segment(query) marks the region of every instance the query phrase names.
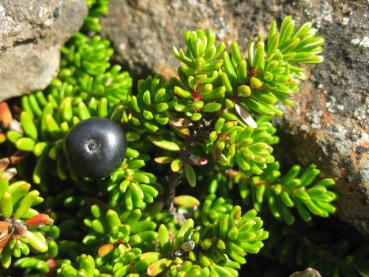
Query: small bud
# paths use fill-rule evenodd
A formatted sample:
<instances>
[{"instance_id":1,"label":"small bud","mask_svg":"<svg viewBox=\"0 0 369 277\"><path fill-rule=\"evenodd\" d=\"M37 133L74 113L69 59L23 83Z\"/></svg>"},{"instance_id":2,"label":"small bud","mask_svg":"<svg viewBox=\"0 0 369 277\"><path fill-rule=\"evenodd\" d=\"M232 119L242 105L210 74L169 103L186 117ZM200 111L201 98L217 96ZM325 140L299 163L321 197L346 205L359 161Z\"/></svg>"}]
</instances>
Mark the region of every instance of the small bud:
<instances>
[{"instance_id":1,"label":"small bud","mask_svg":"<svg viewBox=\"0 0 369 277\"><path fill-rule=\"evenodd\" d=\"M251 95L251 91L250 87L245 85L242 85L238 87L237 90L239 96L242 97L249 97Z\"/></svg>"},{"instance_id":2,"label":"small bud","mask_svg":"<svg viewBox=\"0 0 369 277\"><path fill-rule=\"evenodd\" d=\"M254 88L260 88L262 86L262 82L257 78L255 77L251 77L250 82L251 87Z\"/></svg>"},{"instance_id":3,"label":"small bud","mask_svg":"<svg viewBox=\"0 0 369 277\"><path fill-rule=\"evenodd\" d=\"M206 251L210 249L212 245L212 241L208 238L206 239L204 239L201 243L201 248Z\"/></svg>"},{"instance_id":4,"label":"small bud","mask_svg":"<svg viewBox=\"0 0 369 277\"><path fill-rule=\"evenodd\" d=\"M226 97L225 101L225 105L226 107L231 109L234 108L234 103L231 99L227 99Z\"/></svg>"},{"instance_id":5,"label":"small bud","mask_svg":"<svg viewBox=\"0 0 369 277\"><path fill-rule=\"evenodd\" d=\"M226 246L224 241L220 239L218 239L216 245L218 249L222 250L226 249Z\"/></svg>"}]
</instances>

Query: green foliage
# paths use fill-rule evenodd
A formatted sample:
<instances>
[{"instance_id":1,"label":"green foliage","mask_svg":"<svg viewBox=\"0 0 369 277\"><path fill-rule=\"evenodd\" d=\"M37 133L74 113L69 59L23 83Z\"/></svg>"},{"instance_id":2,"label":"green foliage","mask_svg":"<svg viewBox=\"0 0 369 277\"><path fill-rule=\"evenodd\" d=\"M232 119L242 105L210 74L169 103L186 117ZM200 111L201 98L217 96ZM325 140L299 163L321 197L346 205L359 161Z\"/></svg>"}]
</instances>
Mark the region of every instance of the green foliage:
<instances>
[{"instance_id":1,"label":"green foliage","mask_svg":"<svg viewBox=\"0 0 369 277\"><path fill-rule=\"evenodd\" d=\"M290 209L295 207L299 215L304 221L311 221L311 214L322 217L327 217L337 209L331 204L336 198L336 194L328 189L334 184L334 180L328 178L322 179L314 183L314 181L320 172L315 165L310 165L301 175L301 168L295 164L285 175L281 176L278 162L274 162L267 167L261 175L254 176L247 180L240 180L235 182L239 183L240 195L243 200L247 202L251 201L254 207L257 211L261 211L263 202L267 201L271 213L276 219L281 219L288 224L293 224L296 219ZM236 180L240 177L236 175L234 178Z\"/></svg>"},{"instance_id":2,"label":"green foliage","mask_svg":"<svg viewBox=\"0 0 369 277\"><path fill-rule=\"evenodd\" d=\"M243 58L238 46L234 41L231 47L231 54L223 53L224 67L222 75L222 80L227 89L227 92L238 98L241 106L258 114L273 115L280 115L283 113L274 105L279 101L287 105L293 103L288 99L292 92L298 92L299 79L302 80L306 79L303 68L295 65L300 63L310 64L323 62L323 58L319 55L322 51L324 43L324 38L315 36L316 30L312 28L310 23L305 23L294 32L294 23L291 17L286 17L283 22L278 33L276 21L273 22L269 30L266 48L263 38L259 35L258 41L249 43L247 58Z\"/></svg>"},{"instance_id":3,"label":"green foliage","mask_svg":"<svg viewBox=\"0 0 369 277\"><path fill-rule=\"evenodd\" d=\"M82 30L86 32L98 32L101 30L100 19L99 21L99 16L103 16L107 15L108 11L108 8L109 0L86 0L86 3L89 10L88 16L86 17L83 25Z\"/></svg>"},{"instance_id":4,"label":"green foliage","mask_svg":"<svg viewBox=\"0 0 369 277\"><path fill-rule=\"evenodd\" d=\"M143 214L140 209L124 212L121 217L113 210L103 211L95 205L90 208L94 219L86 219L85 224L92 229L82 241L97 251L98 257L90 262L91 268L96 267L100 273L109 276L142 276L146 274L150 276L156 276L164 272L168 276L185 276L185 274L202 274L202 276L232 276L237 275L237 269L240 269L240 265L246 262L244 256L248 253L257 253L263 245L262 241L268 237L268 233L261 228L263 223L261 219L256 216L256 211L252 210L241 216L241 210L240 206L235 206L222 216L208 224L203 228L196 224L198 220L187 219L179 229L169 229L162 223L157 229L157 225L147 213ZM202 216L201 212L206 212L204 208L198 215L199 220Z\"/></svg>"},{"instance_id":5,"label":"green foliage","mask_svg":"<svg viewBox=\"0 0 369 277\"><path fill-rule=\"evenodd\" d=\"M95 116L115 119L119 121L122 115L117 116L123 105L127 104L130 99L132 80L127 72L121 72L121 68L117 65L111 66L109 61L113 53L110 42L102 39L96 35L91 38L78 32L61 51L64 55L58 76L44 92L39 91L22 97L21 101L23 110L20 120L24 133L24 135L12 130L7 133L8 138L19 150L31 152L37 157L37 163L33 171L33 183L46 185L48 174L51 172L62 180L66 180L70 175L62 148L66 134L79 121Z\"/></svg>"},{"instance_id":6,"label":"green foliage","mask_svg":"<svg viewBox=\"0 0 369 277\"><path fill-rule=\"evenodd\" d=\"M173 54L181 63L178 69L178 77L166 81L161 75L138 81L137 90L131 91L132 80L127 72L122 72L120 66L110 64L113 53L110 42L99 37L100 26L99 17L107 14L108 0L87 1L89 13L81 30L61 50L63 56L59 74L44 91L38 91L22 97L19 119L23 132L8 130L7 138L17 149L30 154L27 167L33 177L23 174L39 187L45 197L44 209L51 211L57 226L29 227L31 235L11 240L0 255L3 266L9 268L11 254L18 259L13 266L23 269L26 276L56 272L60 276L237 276L248 254L258 254L269 235L263 228L263 220L257 215L267 204L273 217L292 225L295 220L294 206L301 218L308 221L314 216L327 217L336 210L332 204L337 195L331 191L332 179L315 180L320 172L314 165L303 172L295 165L283 176L273 154L273 145L280 141L271 122L273 116L282 115L278 103L291 104L289 96L298 90L299 83L306 78L299 64L319 63L324 41L308 23L294 31L294 22L286 16L278 32L276 22L272 23L266 42L260 37L249 45L247 55L244 55L235 41L228 50L224 43L217 44L215 34L211 31L185 32L185 49L173 47ZM63 150L64 141L68 132L76 123L91 117L109 118L119 123L125 131L128 146L124 160L118 169L105 179L94 180L77 178L70 172ZM0 214L6 222L23 221L38 213L30 207L40 203L42 199L36 190L29 192L30 184L27 188L11 189L17 182L1 190ZM34 254L27 250L28 244L35 249Z\"/></svg>"},{"instance_id":7,"label":"green foliage","mask_svg":"<svg viewBox=\"0 0 369 277\"><path fill-rule=\"evenodd\" d=\"M156 183L156 178L154 174L138 170L145 165L145 161L141 159L133 159L124 161L122 167L115 171L112 175L106 191L111 192L110 201L110 206L118 209L123 202L125 209L130 210L134 208L145 208L148 203L153 203L155 198L158 196L158 191L155 187Z\"/></svg>"},{"instance_id":8,"label":"green foliage","mask_svg":"<svg viewBox=\"0 0 369 277\"><path fill-rule=\"evenodd\" d=\"M76 269L72 266L70 261L68 260L64 260L61 264L60 268L58 270L58 275L63 276L94 276L99 276L95 269L95 265L93 257L89 255L83 254L77 258L78 268L79 269Z\"/></svg>"},{"instance_id":9,"label":"green foliage","mask_svg":"<svg viewBox=\"0 0 369 277\"><path fill-rule=\"evenodd\" d=\"M211 113L219 111L221 107L221 103L224 99L225 95L225 88L217 84L220 69L222 65L222 61L219 58L225 49L224 43L215 46L215 34L210 31L205 32L201 30L195 32L185 32L186 50L173 48L173 52L176 58L183 63L178 70L179 80L174 80L174 85L173 90L176 95L175 107L175 111L182 113L189 117L195 122L201 119L207 113ZM202 110L205 114L200 113Z\"/></svg>"},{"instance_id":10,"label":"green foliage","mask_svg":"<svg viewBox=\"0 0 369 277\"><path fill-rule=\"evenodd\" d=\"M278 138L274 136L275 130L266 117L260 117L256 122L259 128L255 128L248 126L236 117L232 118L235 115L231 114L227 119L222 117L217 120L214 126L214 131L211 132L209 136L209 149L215 158L222 167L229 168L234 168L236 165L240 171L246 176L261 174L268 164L273 163L275 159L272 154L273 148L270 146L278 142Z\"/></svg>"},{"instance_id":11,"label":"green foliage","mask_svg":"<svg viewBox=\"0 0 369 277\"><path fill-rule=\"evenodd\" d=\"M169 87L161 77L149 77L145 80L140 80L138 84L138 94L132 96L132 107L134 114L131 119L134 126L143 126L152 132L160 130L161 126L168 124L170 120L168 111L169 107L173 108L174 104L172 100L174 95Z\"/></svg>"},{"instance_id":12,"label":"green foliage","mask_svg":"<svg viewBox=\"0 0 369 277\"><path fill-rule=\"evenodd\" d=\"M0 259L1 265L5 268L10 268L12 257L19 258L24 255L28 256L30 252L43 253L48 252L48 254L57 252L57 246L53 240L46 240L46 235L56 238L58 237L59 229L55 226L51 226L41 227L44 225L52 224L52 219L32 208L32 207L41 204L44 199L40 197L38 190L31 190L31 185L24 181L19 181L9 184L8 179L0 178L0 210L2 221L0 221L1 235L1 255Z\"/></svg>"}]
</instances>

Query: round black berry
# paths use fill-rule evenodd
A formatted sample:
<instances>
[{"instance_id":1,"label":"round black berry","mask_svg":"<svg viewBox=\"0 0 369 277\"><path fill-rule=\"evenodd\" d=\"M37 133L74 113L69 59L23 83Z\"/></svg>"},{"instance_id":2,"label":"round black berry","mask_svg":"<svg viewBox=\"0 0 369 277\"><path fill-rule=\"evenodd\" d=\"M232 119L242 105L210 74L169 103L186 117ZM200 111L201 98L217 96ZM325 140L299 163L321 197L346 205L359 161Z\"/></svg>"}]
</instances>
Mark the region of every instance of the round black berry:
<instances>
[{"instance_id":1,"label":"round black berry","mask_svg":"<svg viewBox=\"0 0 369 277\"><path fill-rule=\"evenodd\" d=\"M105 177L111 174L121 163L125 155L126 147L126 142L123 130L121 128L117 123L108 119L100 118L91 118L80 122L71 129L66 138L64 146L64 151L71 171L76 175L82 177L87 177L95 179Z\"/></svg>"}]
</instances>

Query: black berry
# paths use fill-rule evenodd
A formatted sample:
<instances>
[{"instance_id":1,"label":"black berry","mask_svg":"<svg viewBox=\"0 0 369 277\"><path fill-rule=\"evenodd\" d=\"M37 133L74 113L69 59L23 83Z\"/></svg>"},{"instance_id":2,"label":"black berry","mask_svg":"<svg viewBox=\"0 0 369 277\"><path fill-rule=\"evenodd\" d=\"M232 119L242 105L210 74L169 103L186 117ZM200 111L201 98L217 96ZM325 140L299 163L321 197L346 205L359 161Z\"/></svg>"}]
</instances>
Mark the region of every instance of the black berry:
<instances>
[{"instance_id":1,"label":"black berry","mask_svg":"<svg viewBox=\"0 0 369 277\"><path fill-rule=\"evenodd\" d=\"M70 169L76 175L83 177L87 177L95 179L105 177L111 174L121 163L125 155L126 147L126 142L123 130L121 128L117 123L108 119L100 118L91 118L80 122L71 129L66 138L64 146L64 150Z\"/></svg>"}]
</instances>

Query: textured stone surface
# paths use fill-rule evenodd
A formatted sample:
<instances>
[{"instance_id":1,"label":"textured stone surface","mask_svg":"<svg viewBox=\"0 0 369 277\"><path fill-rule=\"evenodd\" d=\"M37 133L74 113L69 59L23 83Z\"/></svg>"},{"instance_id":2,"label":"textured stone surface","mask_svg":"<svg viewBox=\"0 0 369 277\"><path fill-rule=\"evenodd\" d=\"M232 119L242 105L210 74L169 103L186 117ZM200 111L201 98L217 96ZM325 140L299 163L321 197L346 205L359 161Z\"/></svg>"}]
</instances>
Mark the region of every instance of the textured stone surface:
<instances>
[{"instance_id":1,"label":"textured stone surface","mask_svg":"<svg viewBox=\"0 0 369 277\"><path fill-rule=\"evenodd\" d=\"M170 53L173 45L182 46L183 35L184 31L200 28L206 29L211 28L217 32L219 37L225 41L235 37L236 33L231 19L231 15L224 10L223 2L221 0L207 1L158 0L157 1L145 0L136 1L124 0L111 0L109 16L103 20L103 31L112 41L118 53L116 57L118 62L126 64L131 72L136 75L141 76L154 71L159 72L166 76L174 76L177 63Z\"/></svg>"},{"instance_id":2,"label":"textured stone surface","mask_svg":"<svg viewBox=\"0 0 369 277\"><path fill-rule=\"evenodd\" d=\"M369 23L368 4L367 0L349 1L300 0L296 1L272 1L252 0L248 1L224 0L209 1L201 0L184 1L174 0L139 1L119 0L111 0L110 16L104 20L103 31L104 35L111 39L118 53L115 60L124 64L138 76L153 72L157 72L167 76L175 74L176 61L169 54L173 45L181 46L183 31L200 28L210 28L217 31L220 39L227 42L231 39L237 39L241 45L246 46L248 38L256 38L258 32L264 32L274 17L280 20L286 15L292 14L297 22L312 21L327 41L324 64L312 68L310 80L303 85L300 94L295 96L296 103L295 108L286 109L286 115L278 122L282 137L286 142L283 146L282 158L288 163L297 162L303 165L313 162L317 163L327 176L336 176L338 190L340 194L338 217L353 224L364 233L369 234L369 55Z\"/></svg>"},{"instance_id":3,"label":"textured stone surface","mask_svg":"<svg viewBox=\"0 0 369 277\"><path fill-rule=\"evenodd\" d=\"M60 55L59 54L59 47L80 28L87 13L87 9L83 0L0 0L0 100L8 98L35 90L45 88L57 73L59 66Z\"/></svg>"}]
</instances>

